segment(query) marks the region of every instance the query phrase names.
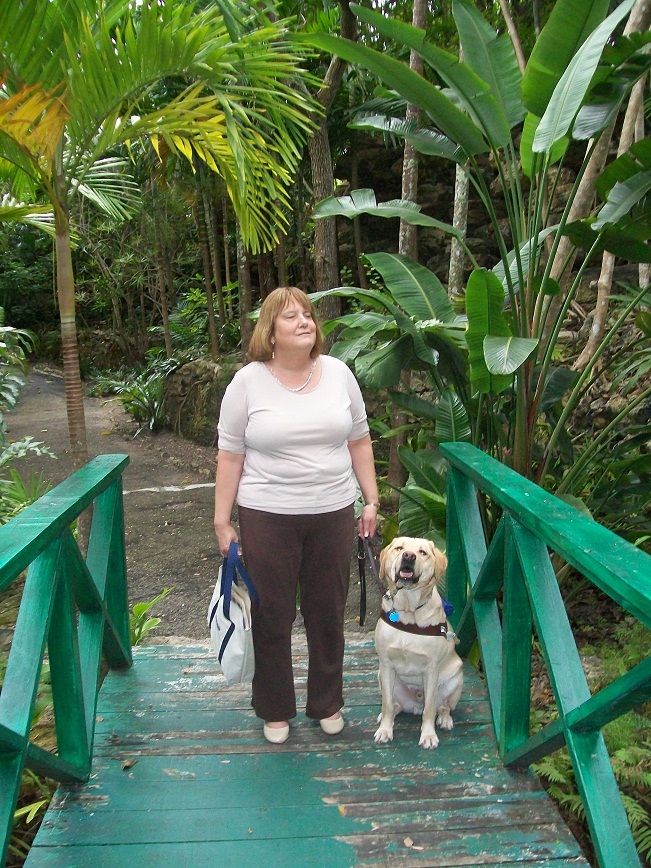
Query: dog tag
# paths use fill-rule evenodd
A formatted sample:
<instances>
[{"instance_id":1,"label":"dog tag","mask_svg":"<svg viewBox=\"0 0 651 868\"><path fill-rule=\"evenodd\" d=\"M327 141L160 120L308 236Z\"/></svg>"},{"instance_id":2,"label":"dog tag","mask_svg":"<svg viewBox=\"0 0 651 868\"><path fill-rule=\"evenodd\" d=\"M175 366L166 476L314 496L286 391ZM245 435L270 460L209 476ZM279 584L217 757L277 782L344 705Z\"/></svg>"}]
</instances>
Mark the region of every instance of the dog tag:
<instances>
[{"instance_id":1,"label":"dog tag","mask_svg":"<svg viewBox=\"0 0 651 868\"><path fill-rule=\"evenodd\" d=\"M393 623L397 623L399 620L399 613L394 609L392 609L388 614L388 619Z\"/></svg>"}]
</instances>

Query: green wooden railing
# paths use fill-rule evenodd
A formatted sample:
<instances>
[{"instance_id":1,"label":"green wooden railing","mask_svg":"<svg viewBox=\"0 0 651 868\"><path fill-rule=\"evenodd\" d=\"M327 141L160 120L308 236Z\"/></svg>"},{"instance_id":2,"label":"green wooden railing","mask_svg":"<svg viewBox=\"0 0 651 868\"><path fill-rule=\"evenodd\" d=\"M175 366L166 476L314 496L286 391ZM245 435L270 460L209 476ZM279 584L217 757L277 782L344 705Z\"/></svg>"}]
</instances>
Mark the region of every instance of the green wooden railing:
<instances>
[{"instance_id":1,"label":"green wooden railing","mask_svg":"<svg viewBox=\"0 0 651 868\"><path fill-rule=\"evenodd\" d=\"M97 695L103 658L111 669L131 666L121 479L129 460L127 455L104 455L96 458L0 528L0 592L28 570L0 697L0 834L4 835L0 864L4 866L22 773L26 767L40 775L62 781L84 781L90 777ZM30 741L30 732L41 670L46 651L49 662L57 748L55 755ZM71 531L71 524L92 503L93 513L86 558L82 556Z\"/></svg>"},{"instance_id":2,"label":"green wooden railing","mask_svg":"<svg viewBox=\"0 0 651 868\"><path fill-rule=\"evenodd\" d=\"M504 764L521 768L567 745L599 864L604 868L626 868L640 863L600 728L651 697L651 659L647 659L600 691L591 695L551 562L555 552L646 626L651 626L651 557L467 443L448 443L441 448L450 465L447 512L448 595L456 610L454 623L463 655L478 639L489 695L493 724ZM531 737L530 733L530 696L532 645L534 627L556 700L558 718ZM487 550L478 501L478 490L504 512Z\"/></svg>"}]
</instances>

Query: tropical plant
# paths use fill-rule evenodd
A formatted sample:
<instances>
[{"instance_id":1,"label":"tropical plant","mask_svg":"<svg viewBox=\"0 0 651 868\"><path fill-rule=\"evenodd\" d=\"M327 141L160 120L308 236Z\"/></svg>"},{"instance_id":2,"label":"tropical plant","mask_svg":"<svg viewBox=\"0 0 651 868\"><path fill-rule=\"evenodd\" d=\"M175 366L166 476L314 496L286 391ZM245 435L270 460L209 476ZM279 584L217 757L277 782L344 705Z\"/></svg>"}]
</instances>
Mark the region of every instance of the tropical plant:
<instances>
[{"instance_id":1,"label":"tropical plant","mask_svg":"<svg viewBox=\"0 0 651 868\"><path fill-rule=\"evenodd\" d=\"M133 605L129 618L131 644L134 646L141 644L146 634L157 627L162 620L158 617L152 617L148 614L153 607L170 593L172 589L166 588L163 591L150 601L137 603Z\"/></svg>"},{"instance_id":2,"label":"tropical plant","mask_svg":"<svg viewBox=\"0 0 651 868\"><path fill-rule=\"evenodd\" d=\"M459 164L467 173L493 232L500 259L491 269L480 267L466 246L472 270L465 289L467 389L460 369L452 381L441 366L449 354L448 346L440 347L438 398L454 388L462 430L470 428L472 441L531 478L552 488L561 484L568 469L569 419L593 383L603 356L621 327L643 303L646 290L638 290L619 314L585 370L577 373L556 360L559 333L592 257L606 249L631 262L649 262L651 225L646 196L651 185L651 145L643 141L609 165L596 186L602 204L587 219L569 219L577 190L597 143L633 85L650 66L649 34L611 37L634 3L627 0L606 17L608 1L558 0L522 75L508 37L497 33L466 0L452 1L464 61L436 47L423 31L360 6L352 6L355 15L398 44L418 52L445 87L431 84L385 53L325 34L296 36L373 71L407 101L417 106L430 125L418 128L398 117L359 117L356 126L402 137L418 150ZM379 337L379 346L371 346L358 334L358 349L348 353L362 379L370 372L375 385L394 386L403 367L431 368L413 335L422 331L422 324L402 318L400 340L386 342L372 320L359 327ZM364 213L400 217L407 222L435 227L464 241L456 230L423 213L416 204L400 200L378 204L371 191L355 191L349 196L325 201L317 208L315 217L341 215L352 218ZM559 183L565 164L577 155L573 141L591 141L569 193ZM593 461L604 441L597 443L582 442L577 449L584 464ZM564 237L571 239L572 251L558 265L557 252ZM499 204L488 182L492 165L502 194ZM630 406L629 413L649 398L647 389ZM578 249L585 252L576 271L572 269ZM577 481L566 493L582 493Z\"/></svg>"},{"instance_id":3,"label":"tropical plant","mask_svg":"<svg viewBox=\"0 0 651 868\"><path fill-rule=\"evenodd\" d=\"M136 188L117 149L148 135L162 160L169 151L192 159L195 155L223 177L246 242L254 250L275 242L275 223L284 225L288 180L300 156L300 145L312 125L308 117L312 104L289 81L300 74L301 49L290 50L284 37L286 25L249 10L238 13L227 0L202 8L186 0L134 3L129 0L27 0L0 5L0 164L15 200L37 202L42 195L53 211L58 293L70 439L75 462L84 463L87 451L76 334L72 247L71 202L78 193L117 218L127 217L135 201Z\"/></svg>"}]
</instances>

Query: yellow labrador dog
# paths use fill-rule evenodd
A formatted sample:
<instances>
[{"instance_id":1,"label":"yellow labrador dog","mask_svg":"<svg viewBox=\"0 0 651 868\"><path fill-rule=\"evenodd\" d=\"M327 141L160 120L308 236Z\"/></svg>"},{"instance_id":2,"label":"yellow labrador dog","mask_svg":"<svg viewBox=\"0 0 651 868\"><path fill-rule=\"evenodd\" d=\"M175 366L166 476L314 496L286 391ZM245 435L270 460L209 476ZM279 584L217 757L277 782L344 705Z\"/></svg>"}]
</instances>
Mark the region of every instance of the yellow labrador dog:
<instances>
[{"instance_id":1,"label":"yellow labrador dog","mask_svg":"<svg viewBox=\"0 0 651 868\"><path fill-rule=\"evenodd\" d=\"M448 623L437 585L447 566L447 558L429 540L399 536L381 552L379 572L388 589L382 600L382 612L375 631L375 643L379 659L379 680L382 698L382 708L374 738L379 745L392 741L395 715L402 711L423 715L419 745L427 749L437 748L439 742L434 724L444 730L453 729L452 713L458 703L463 687L462 661L455 651L456 637Z\"/></svg>"}]
</instances>

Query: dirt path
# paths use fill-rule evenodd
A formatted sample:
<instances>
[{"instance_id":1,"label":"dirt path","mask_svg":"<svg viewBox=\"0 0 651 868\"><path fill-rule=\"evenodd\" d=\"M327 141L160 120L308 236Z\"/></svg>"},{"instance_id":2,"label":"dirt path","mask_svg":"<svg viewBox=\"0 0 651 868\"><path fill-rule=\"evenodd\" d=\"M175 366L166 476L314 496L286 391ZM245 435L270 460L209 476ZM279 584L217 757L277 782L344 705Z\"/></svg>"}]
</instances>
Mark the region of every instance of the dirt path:
<instances>
[{"instance_id":1,"label":"dirt path","mask_svg":"<svg viewBox=\"0 0 651 868\"><path fill-rule=\"evenodd\" d=\"M172 588L172 593L153 610L163 620L155 633L156 640L171 636L203 640L207 638L206 612L220 561L212 526L214 450L188 441L167 431L153 435L144 431L134 438L136 427L115 400L86 398L85 409L90 454L127 453L131 461L124 475L127 566L131 603L150 600L166 587ZM28 457L15 464L23 476L42 471L45 479L55 485L73 472L69 447L63 381L58 371L32 370L16 411L8 417L9 438L14 441L30 435L43 442L58 456L56 460L45 457ZM380 598L369 575L368 615L366 625L361 629L356 621L359 611L359 591L356 562L351 544L351 586L347 614L347 629L366 631L374 628Z\"/></svg>"}]
</instances>

